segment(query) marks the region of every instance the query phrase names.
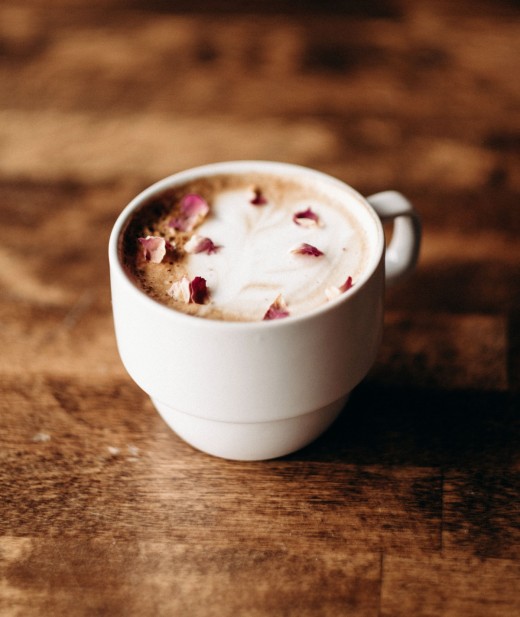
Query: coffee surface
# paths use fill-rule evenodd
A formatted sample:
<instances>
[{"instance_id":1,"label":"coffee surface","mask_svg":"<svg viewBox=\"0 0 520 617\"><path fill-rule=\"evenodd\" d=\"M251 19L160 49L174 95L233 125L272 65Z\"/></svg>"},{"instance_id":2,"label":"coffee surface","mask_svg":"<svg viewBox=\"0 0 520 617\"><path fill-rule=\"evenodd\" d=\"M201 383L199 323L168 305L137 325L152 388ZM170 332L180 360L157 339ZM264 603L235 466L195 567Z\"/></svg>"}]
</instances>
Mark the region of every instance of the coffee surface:
<instances>
[{"instance_id":1,"label":"coffee surface","mask_svg":"<svg viewBox=\"0 0 520 617\"><path fill-rule=\"evenodd\" d=\"M259 175L213 176L167 191L152 199L135 212L124 232L121 246L123 262L129 275L142 290L156 300L176 310L201 317L234 321L260 321L276 299L281 297L289 316L303 314L329 301L350 276L354 285L366 267L369 253L367 234L355 212L357 203L347 195L341 198L319 185L275 176ZM210 211L190 230L174 229L185 195L198 195L207 202ZM208 296L202 305L172 293L172 285L185 277L190 281L199 276L207 282ZM168 249L159 264L148 259L140 240L150 236L165 238ZM198 238L210 238L215 248L209 251L189 252Z\"/></svg>"}]
</instances>

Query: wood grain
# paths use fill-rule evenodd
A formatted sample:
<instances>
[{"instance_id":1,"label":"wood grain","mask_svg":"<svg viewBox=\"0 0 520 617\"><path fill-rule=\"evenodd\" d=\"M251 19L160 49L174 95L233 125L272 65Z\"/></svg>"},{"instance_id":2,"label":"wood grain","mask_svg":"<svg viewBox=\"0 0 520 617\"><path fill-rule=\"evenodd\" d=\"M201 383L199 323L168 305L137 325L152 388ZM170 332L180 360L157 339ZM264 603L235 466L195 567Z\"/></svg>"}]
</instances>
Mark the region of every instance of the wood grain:
<instances>
[{"instance_id":1,"label":"wood grain","mask_svg":"<svg viewBox=\"0 0 520 617\"><path fill-rule=\"evenodd\" d=\"M385 608L380 614L386 617L396 617L402 615L440 615L453 616L464 615L508 617L517 613L520 608L516 589L519 573L518 564L499 560L489 560L472 558L458 559L436 556L418 559L390 556L385 559L382 596L382 602Z\"/></svg>"},{"instance_id":2,"label":"wood grain","mask_svg":"<svg viewBox=\"0 0 520 617\"><path fill-rule=\"evenodd\" d=\"M519 422L520 350L520 168L518 164L520 16L516 2L397 0L337 2L188 2L97 0L5 1L0 5L0 616L212 616L512 617L520 612ZM405 192L424 219L424 243L415 277L387 292L384 341L377 362L334 426L312 445L280 460L238 464L205 456L188 446L169 430L121 365L113 335L106 244L115 217L136 193L160 177L196 164L234 158L273 159L308 165L340 177L368 195L391 187Z\"/></svg>"}]
</instances>

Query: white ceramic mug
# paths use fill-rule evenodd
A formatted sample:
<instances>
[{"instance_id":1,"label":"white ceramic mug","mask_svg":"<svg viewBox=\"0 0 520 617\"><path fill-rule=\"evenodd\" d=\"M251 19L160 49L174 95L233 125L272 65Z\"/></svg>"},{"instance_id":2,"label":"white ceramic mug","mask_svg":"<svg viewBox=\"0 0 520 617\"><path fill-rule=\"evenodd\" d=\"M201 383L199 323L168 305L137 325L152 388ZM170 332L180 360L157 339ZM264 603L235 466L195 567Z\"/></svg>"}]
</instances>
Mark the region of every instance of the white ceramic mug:
<instances>
[{"instance_id":1,"label":"white ceramic mug","mask_svg":"<svg viewBox=\"0 0 520 617\"><path fill-rule=\"evenodd\" d=\"M417 260L420 243L420 221L408 201L399 193L391 191L376 194L366 199L349 186L321 172L290 164L260 161L239 161L212 164L178 173L158 182L133 199L117 219L110 238L109 251L113 311L119 353L128 373L149 396L168 425L189 444L212 455L239 460L260 460L282 456L305 446L327 429L343 408L352 389L365 377L375 360L381 342L385 284L400 280L413 270ZM254 171L271 174L285 178L311 180L322 190L356 203L357 217L370 238L369 266L349 292L303 315L279 320L255 322L232 322L193 317L163 305L149 297L132 282L122 266L120 247L125 228L135 210L166 189L182 185L195 179L220 174L243 174ZM381 220L395 219L392 238L385 255L385 240Z\"/></svg>"}]
</instances>

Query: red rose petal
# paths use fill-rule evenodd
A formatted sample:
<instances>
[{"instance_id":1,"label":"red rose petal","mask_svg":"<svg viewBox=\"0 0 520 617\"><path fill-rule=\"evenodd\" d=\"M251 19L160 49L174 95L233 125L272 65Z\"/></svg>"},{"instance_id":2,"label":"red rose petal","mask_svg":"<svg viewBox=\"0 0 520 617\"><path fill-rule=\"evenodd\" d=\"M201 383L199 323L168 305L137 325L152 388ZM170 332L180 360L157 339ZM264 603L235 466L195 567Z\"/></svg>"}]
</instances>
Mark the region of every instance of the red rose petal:
<instances>
[{"instance_id":1,"label":"red rose petal","mask_svg":"<svg viewBox=\"0 0 520 617\"><path fill-rule=\"evenodd\" d=\"M322 256L324 254L322 251L311 245L303 242L300 246L292 250L291 253L316 257Z\"/></svg>"},{"instance_id":2,"label":"red rose petal","mask_svg":"<svg viewBox=\"0 0 520 617\"><path fill-rule=\"evenodd\" d=\"M180 200L180 208L178 217L170 219L169 226L180 231L190 231L205 218L210 209L208 203L200 196L196 194L187 194Z\"/></svg>"},{"instance_id":3,"label":"red rose petal","mask_svg":"<svg viewBox=\"0 0 520 617\"><path fill-rule=\"evenodd\" d=\"M166 242L164 238L156 236L148 236L146 237L139 237L138 240L143 248L143 254L146 261L150 261L153 263L161 263L166 253Z\"/></svg>"},{"instance_id":4,"label":"red rose petal","mask_svg":"<svg viewBox=\"0 0 520 617\"><path fill-rule=\"evenodd\" d=\"M211 239L206 237L202 237L195 234L190 239L184 246L184 250L189 253L202 253L213 254L217 252L222 246L215 245Z\"/></svg>"},{"instance_id":5,"label":"red rose petal","mask_svg":"<svg viewBox=\"0 0 520 617\"><path fill-rule=\"evenodd\" d=\"M209 297L209 292L206 281L203 277L197 276L190 283L190 301L197 304L204 304L208 301Z\"/></svg>"},{"instance_id":6,"label":"red rose petal","mask_svg":"<svg viewBox=\"0 0 520 617\"><path fill-rule=\"evenodd\" d=\"M280 294L271 305L265 314L262 320L272 320L284 318L289 316L289 311L285 301L281 294Z\"/></svg>"},{"instance_id":7,"label":"red rose petal","mask_svg":"<svg viewBox=\"0 0 520 617\"><path fill-rule=\"evenodd\" d=\"M320 225L320 220L317 214L313 212L310 207L305 210L298 212L293 215L293 222L300 226L307 227L312 227Z\"/></svg>"},{"instance_id":8,"label":"red rose petal","mask_svg":"<svg viewBox=\"0 0 520 617\"><path fill-rule=\"evenodd\" d=\"M251 205L260 206L264 205L268 203L267 199L264 197L260 189L256 188L253 188L252 191L253 196L250 200Z\"/></svg>"},{"instance_id":9,"label":"red rose petal","mask_svg":"<svg viewBox=\"0 0 520 617\"><path fill-rule=\"evenodd\" d=\"M349 276L346 280L344 284L339 287L339 288L342 293L348 291L352 286L353 288L353 280L351 276Z\"/></svg>"}]
</instances>

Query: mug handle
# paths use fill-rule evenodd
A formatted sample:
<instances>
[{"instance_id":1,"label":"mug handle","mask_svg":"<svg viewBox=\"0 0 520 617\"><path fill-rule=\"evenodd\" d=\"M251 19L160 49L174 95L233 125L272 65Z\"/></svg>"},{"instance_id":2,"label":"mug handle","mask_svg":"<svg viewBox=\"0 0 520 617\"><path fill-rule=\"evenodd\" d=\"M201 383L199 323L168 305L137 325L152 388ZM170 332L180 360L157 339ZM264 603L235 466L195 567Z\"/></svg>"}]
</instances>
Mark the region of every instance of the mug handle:
<instances>
[{"instance_id":1,"label":"mug handle","mask_svg":"<svg viewBox=\"0 0 520 617\"><path fill-rule=\"evenodd\" d=\"M366 198L383 222L392 220L394 225L392 238L386 250L385 262L386 284L391 285L404 279L413 271L418 259L421 241L421 224L419 216L410 203L402 194L396 191L389 190L377 193Z\"/></svg>"}]
</instances>

